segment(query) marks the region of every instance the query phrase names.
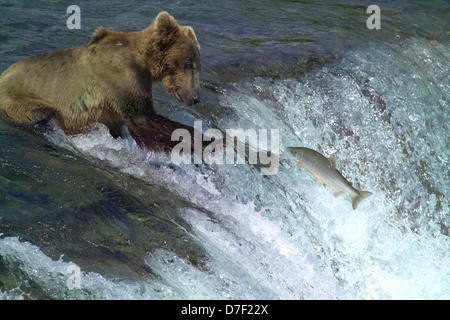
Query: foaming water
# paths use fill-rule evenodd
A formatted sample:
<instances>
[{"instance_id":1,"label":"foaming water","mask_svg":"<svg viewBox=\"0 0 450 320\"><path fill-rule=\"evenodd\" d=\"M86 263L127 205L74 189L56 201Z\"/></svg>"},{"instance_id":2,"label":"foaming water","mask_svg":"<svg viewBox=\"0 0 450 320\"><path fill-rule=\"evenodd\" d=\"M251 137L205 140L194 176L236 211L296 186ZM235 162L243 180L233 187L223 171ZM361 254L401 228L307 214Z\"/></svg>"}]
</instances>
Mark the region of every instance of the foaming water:
<instances>
[{"instance_id":1,"label":"foaming water","mask_svg":"<svg viewBox=\"0 0 450 320\"><path fill-rule=\"evenodd\" d=\"M299 233L307 232L325 252L324 256L342 285L356 289L358 298L448 298L449 281L448 198L448 106L446 100L449 96L448 75L448 47L420 39L410 39L402 43L402 48L379 45L353 51L337 64L309 74L301 80L284 80L272 85L261 79L244 86L264 98L271 91L276 100L278 117L285 120L295 136L286 136L283 146L306 146L336 157L338 167L349 180L373 192L373 196L364 201L355 213L348 210L348 198L331 199L330 190L315 185L311 178L309 191L304 191L304 186L291 184L292 197L305 199L306 211L292 206L292 211L309 216L310 227L317 227L318 231L303 230L304 222L297 226ZM302 179L310 174L295 170L292 174Z\"/></svg>"},{"instance_id":2,"label":"foaming water","mask_svg":"<svg viewBox=\"0 0 450 320\"><path fill-rule=\"evenodd\" d=\"M81 273L82 290L71 290L67 284L71 273L70 267L76 265L69 262L65 262L61 260L55 261L45 255L38 247L34 246L27 242L23 242L14 237L7 237L0 240L0 249L2 253L1 261L3 265L8 267L9 271L16 275L20 275L24 283L29 283L37 289L34 290L39 292L29 292L19 286L7 292L0 292L0 298L7 299L16 299L33 298L33 295L38 295L43 298L52 299L118 299L157 298L157 295L145 297L138 287L132 285L118 284L107 280L97 273Z\"/></svg>"},{"instance_id":3,"label":"foaming water","mask_svg":"<svg viewBox=\"0 0 450 320\"><path fill-rule=\"evenodd\" d=\"M198 270L187 261L166 250L157 250L149 254L146 260L147 265L160 277L170 290L177 293L176 297L202 299L211 298L272 299L278 298L293 299L332 299L342 297L345 291L339 288L331 272L321 267L321 263L314 254L304 249L298 241L283 229L283 224L277 221L272 221L256 210L252 201L244 204L220 192L220 188L224 188L229 192L239 192L239 186L233 182L243 171L260 180L261 174L255 169L248 170L245 166L226 166L224 174L218 168L213 172L190 165L173 169L169 159L161 155L153 155L136 149L132 141L112 138L104 126L99 126L99 129L85 135L68 138L60 131L56 131L49 137L52 141L106 161L124 172L154 183L162 184L207 211L180 208L181 215L192 228L194 238L201 244L208 254L208 259L203 270ZM216 189L215 184L218 179L223 182Z\"/></svg>"},{"instance_id":4,"label":"foaming water","mask_svg":"<svg viewBox=\"0 0 450 320\"><path fill-rule=\"evenodd\" d=\"M69 137L57 129L46 136L54 144L85 158L99 160L122 173L164 188L186 200L192 207L178 206L176 214L168 212L168 219L204 250L204 259L197 265L166 247L153 249L141 258L152 276L133 280L109 278L94 272L82 272L82 290L67 290L67 267L72 264L62 258L55 261L45 255L38 247L14 237L0 238L1 263L39 286L43 296L54 298L149 299L349 299L448 299L450 291L450 262L448 184L448 148L449 46L411 37L398 45L370 45L350 51L340 62L309 73L302 78L273 81L257 78L240 82L220 98L220 108L231 110L231 115L220 118L215 125L223 130L229 128L278 129L280 133L280 168L276 175L264 177L254 165L174 165L168 156L139 149L131 139L111 138L106 127L100 125L90 133ZM333 197L329 188L317 185L314 178L295 164L285 151L288 146L310 147L326 155L336 157L337 167L354 186L374 193L353 210L348 196ZM0 294L4 298L22 298L29 294L19 287Z\"/></svg>"}]
</instances>

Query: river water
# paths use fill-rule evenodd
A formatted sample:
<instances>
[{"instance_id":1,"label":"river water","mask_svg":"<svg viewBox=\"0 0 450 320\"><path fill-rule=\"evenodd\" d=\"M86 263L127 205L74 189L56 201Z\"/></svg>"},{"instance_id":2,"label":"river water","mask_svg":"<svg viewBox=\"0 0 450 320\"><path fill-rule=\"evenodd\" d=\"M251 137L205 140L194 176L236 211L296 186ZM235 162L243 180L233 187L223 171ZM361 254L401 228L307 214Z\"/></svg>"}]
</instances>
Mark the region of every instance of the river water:
<instances>
[{"instance_id":1,"label":"river water","mask_svg":"<svg viewBox=\"0 0 450 320\"><path fill-rule=\"evenodd\" d=\"M129 139L113 139L102 125L88 134L68 136L56 129L49 132L26 130L0 122L0 298L7 299L450 299L449 188L450 53L449 6L447 1L380 1L381 30L368 30L366 9L372 2L342 1L133 1L78 1L81 12L81 30L69 30L66 26L66 4L59 1L3 1L0 5L0 70L25 57L45 51L86 44L96 27L128 32L144 29L161 10L169 11L182 25L192 25L198 38L203 61L202 80L202 103L189 108L166 95L161 85L154 85L156 109L162 114L192 126L195 120L202 121L203 129L267 129L269 141L279 134L277 174L262 175L257 164L174 164L169 156L140 149ZM298 168L285 149L291 146L309 147L336 159L337 168L356 187L374 193L353 210L348 196L333 197L330 189L319 185L307 171Z\"/></svg>"}]
</instances>

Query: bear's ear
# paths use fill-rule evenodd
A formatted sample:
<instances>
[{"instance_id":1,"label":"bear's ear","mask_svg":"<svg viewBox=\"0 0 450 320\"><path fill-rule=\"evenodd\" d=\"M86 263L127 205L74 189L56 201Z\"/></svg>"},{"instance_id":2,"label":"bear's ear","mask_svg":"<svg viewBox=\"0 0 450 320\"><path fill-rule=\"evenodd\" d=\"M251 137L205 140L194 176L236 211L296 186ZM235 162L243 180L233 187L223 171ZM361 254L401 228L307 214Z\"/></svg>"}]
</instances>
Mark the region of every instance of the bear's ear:
<instances>
[{"instance_id":1,"label":"bear's ear","mask_svg":"<svg viewBox=\"0 0 450 320\"><path fill-rule=\"evenodd\" d=\"M193 28L189 26L185 27L187 28L188 37L192 39L195 43L198 49L200 50L200 45L198 43L197 38L193 29L191 29Z\"/></svg>"},{"instance_id":2,"label":"bear's ear","mask_svg":"<svg viewBox=\"0 0 450 320\"><path fill-rule=\"evenodd\" d=\"M166 12L162 12L158 14L155 20L156 32L157 38L162 50L166 48L171 46L179 37L180 28L176 20Z\"/></svg>"},{"instance_id":3,"label":"bear's ear","mask_svg":"<svg viewBox=\"0 0 450 320\"><path fill-rule=\"evenodd\" d=\"M101 27L102 28L98 28L93 35L93 36L88 45L90 45L98 42L104 38L107 34L108 32L105 28Z\"/></svg>"}]
</instances>

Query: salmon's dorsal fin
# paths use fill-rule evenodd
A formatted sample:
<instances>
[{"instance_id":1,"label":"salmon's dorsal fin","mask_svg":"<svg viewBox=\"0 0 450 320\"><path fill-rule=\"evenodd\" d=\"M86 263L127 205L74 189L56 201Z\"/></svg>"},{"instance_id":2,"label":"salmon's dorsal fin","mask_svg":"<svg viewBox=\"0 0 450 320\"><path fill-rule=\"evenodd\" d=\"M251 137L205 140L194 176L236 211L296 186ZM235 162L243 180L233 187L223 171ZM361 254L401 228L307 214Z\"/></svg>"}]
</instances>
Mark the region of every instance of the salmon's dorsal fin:
<instances>
[{"instance_id":1,"label":"salmon's dorsal fin","mask_svg":"<svg viewBox=\"0 0 450 320\"><path fill-rule=\"evenodd\" d=\"M331 157L326 159L328 160L330 164L333 169L336 169L336 161L334 156Z\"/></svg>"}]
</instances>

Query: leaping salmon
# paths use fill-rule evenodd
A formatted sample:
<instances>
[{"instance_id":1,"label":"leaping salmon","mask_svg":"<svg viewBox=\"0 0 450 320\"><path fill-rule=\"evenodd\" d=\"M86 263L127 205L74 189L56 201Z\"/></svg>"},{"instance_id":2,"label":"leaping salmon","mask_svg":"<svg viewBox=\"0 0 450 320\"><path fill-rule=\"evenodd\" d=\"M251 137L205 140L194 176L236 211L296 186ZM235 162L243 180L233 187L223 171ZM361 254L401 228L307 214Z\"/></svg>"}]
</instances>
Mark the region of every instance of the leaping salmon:
<instances>
[{"instance_id":1,"label":"leaping salmon","mask_svg":"<svg viewBox=\"0 0 450 320\"><path fill-rule=\"evenodd\" d=\"M371 192L359 190L355 189L342 175L336 168L334 157L327 158L321 154L309 148L297 147L287 147L287 149L290 154L297 162L299 168L303 167L316 178L319 185L324 184L331 188L334 196L344 193L348 194L351 198L352 202L352 206L354 210L361 201L372 194Z\"/></svg>"}]
</instances>

